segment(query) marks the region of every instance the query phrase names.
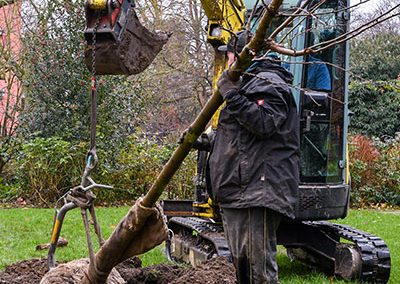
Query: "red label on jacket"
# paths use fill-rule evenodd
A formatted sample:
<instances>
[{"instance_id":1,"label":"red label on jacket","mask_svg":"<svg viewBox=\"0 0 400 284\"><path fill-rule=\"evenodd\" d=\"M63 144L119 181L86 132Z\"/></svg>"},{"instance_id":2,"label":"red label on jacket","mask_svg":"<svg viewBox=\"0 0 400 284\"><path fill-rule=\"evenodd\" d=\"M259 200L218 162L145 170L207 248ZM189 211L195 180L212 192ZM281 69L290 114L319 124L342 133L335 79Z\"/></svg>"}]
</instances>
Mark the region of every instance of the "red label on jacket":
<instances>
[{"instance_id":1,"label":"red label on jacket","mask_svg":"<svg viewBox=\"0 0 400 284\"><path fill-rule=\"evenodd\" d=\"M258 105L260 106L264 105L264 101L265 100L261 99L257 101Z\"/></svg>"}]
</instances>

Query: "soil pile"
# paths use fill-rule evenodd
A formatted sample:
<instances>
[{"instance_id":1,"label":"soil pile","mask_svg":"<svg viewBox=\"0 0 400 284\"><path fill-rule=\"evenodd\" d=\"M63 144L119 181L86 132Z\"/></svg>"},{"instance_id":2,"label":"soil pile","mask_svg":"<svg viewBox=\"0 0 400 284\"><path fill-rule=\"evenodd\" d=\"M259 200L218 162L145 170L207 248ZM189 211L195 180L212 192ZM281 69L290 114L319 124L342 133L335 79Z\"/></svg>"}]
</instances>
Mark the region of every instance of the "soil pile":
<instances>
[{"instance_id":1,"label":"soil pile","mask_svg":"<svg viewBox=\"0 0 400 284\"><path fill-rule=\"evenodd\" d=\"M0 284L19 284L23 283L30 284L38 284L47 271L47 259L29 259L31 260L26 260L7 266L5 270L0 272Z\"/></svg>"},{"instance_id":2,"label":"soil pile","mask_svg":"<svg viewBox=\"0 0 400 284\"><path fill-rule=\"evenodd\" d=\"M235 274L233 265L224 258L220 257L212 259L197 268L190 268L170 263L151 266L144 268L141 267L141 262L138 258L134 257L118 265L116 268L127 284L186 284L235 284ZM31 259L8 266L5 270L0 272L0 284L38 284L47 271L47 263L45 259Z\"/></svg>"},{"instance_id":3,"label":"soil pile","mask_svg":"<svg viewBox=\"0 0 400 284\"><path fill-rule=\"evenodd\" d=\"M189 269L179 277L173 281L169 282L171 284L179 284L183 283L198 284L235 284L236 282L235 270L233 264L228 262L226 258L222 257L217 257L219 258L214 258L206 262L202 265L196 268Z\"/></svg>"}]
</instances>

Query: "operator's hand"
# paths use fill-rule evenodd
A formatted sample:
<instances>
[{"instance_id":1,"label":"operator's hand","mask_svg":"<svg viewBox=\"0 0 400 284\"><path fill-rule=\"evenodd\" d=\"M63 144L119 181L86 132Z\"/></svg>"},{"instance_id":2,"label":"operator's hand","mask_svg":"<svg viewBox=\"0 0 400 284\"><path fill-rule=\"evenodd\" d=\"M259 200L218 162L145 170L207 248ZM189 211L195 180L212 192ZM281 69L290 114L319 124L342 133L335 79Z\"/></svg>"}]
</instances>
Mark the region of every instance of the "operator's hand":
<instances>
[{"instance_id":1,"label":"operator's hand","mask_svg":"<svg viewBox=\"0 0 400 284\"><path fill-rule=\"evenodd\" d=\"M188 130L189 129L185 129L178 139L178 144L183 144L184 139L187 134Z\"/></svg>"},{"instance_id":2,"label":"operator's hand","mask_svg":"<svg viewBox=\"0 0 400 284\"><path fill-rule=\"evenodd\" d=\"M218 88L223 99L226 100L228 96L234 92L236 92L239 90L242 80L241 76L238 81L232 81L229 76L227 71L225 70L220 77L217 83Z\"/></svg>"},{"instance_id":3,"label":"operator's hand","mask_svg":"<svg viewBox=\"0 0 400 284\"><path fill-rule=\"evenodd\" d=\"M192 148L197 150L208 151L209 153L210 149L210 143L208 135L206 133L202 133L202 135L193 143ZM184 139L187 134L189 130L187 129L185 129L181 135L178 140L178 144L182 144L184 140Z\"/></svg>"}]
</instances>

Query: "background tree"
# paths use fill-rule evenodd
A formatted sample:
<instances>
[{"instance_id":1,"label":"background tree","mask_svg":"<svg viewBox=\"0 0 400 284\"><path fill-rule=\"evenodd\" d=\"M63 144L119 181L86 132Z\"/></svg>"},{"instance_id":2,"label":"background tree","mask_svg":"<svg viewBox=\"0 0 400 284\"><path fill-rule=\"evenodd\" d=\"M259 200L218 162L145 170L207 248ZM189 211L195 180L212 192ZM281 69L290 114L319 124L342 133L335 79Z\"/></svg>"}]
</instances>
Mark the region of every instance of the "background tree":
<instances>
[{"instance_id":1,"label":"background tree","mask_svg":"<svg viewBox=\"0 0 400 284\"><path fill-rule=\"evenodd\" d=\"M399 2L396 0L385 0L375 1L373 5L370 0L358 0L354 3L355 5L360 4L352 11L351 20L351 27L354 29L362 26L371 21L376 19L380 15L385 13L394 7L393 13L398 15L385 21L375 25L371 27L362 34L358 39L366 38L383 33L390 31L393 33L400 34L400 25L399 6Z\"/></svg>"},{"instance_id":2,"label":"background tree","mask_svg":"<svg viewBox=\"0 0 400 284\"><path fill-rule=\"evenodd\" d=\"M169 40L150 68L140 75L143 88L152 93L154 103L149 111L145 127L149 133L168 133L183 129L190 123L211 94L212 49L207 43L206 34L202 27L206 25L206 19L199 0L185 0L176 2L166 1L139 1L137 10L144 25L154 30L162 30L172 33Z\"/></svg>"},{"instance_id":3,"label":"background tree","mask_svg":"<svg viewBox=\"0 0 400 284\"><path fill-rule=\"evenodd\" d=\"M375 81L396 79L400 73L400 33L396 33L390 29L382 32L358 39L354 39L351 43L351 59L350 61L353 80L368 80Z\"/></svg>"},{"instance_id":4,"label":"background tree","mask_svg":"<svg viewBox=\"0 0 400 284\"><path fill-rule=\"evenodd\" d=\"M22 120L26 136L50 137L55 135L67 140L86 140L88 136L90 95L90 79L91 75L84 63L84 55L85 43L83 38L84 22L85 17L83 9L84 1L50 1L42 3L39 6L32 0L29 6L25 8L24 15L26 30L23 36L26 74L24 79L28 110L24 113ZM113 138L116 131L128 128L137 121L137 113L142 107L141 100L133 100L140 93L140 89L130 85L126 77L113 77L100 79L98 91L99 117L100 132ZM132 119L128 121L124 116L128 112L132 115ZM33 19L37 19L34 24L28 24Z\"/></svg>"},{"instance_id":5,"label":"background tree","mask_svg":"<svg viewBox=\"0 0 400 284\"><path fill-rule=\"evenodd\" d=\"M351 41L350 63L350 74L352 82L350 86L350 92L349 107L355 114L350 125L351 132L380 138L389 136L394 137L396 132L400 131L399 119L400 101L399 82L397 79L400 73L400 5L398 1L390 0L385 0L379 2L375 8L368 11L355 11L352 16L352 27L357 28L372 20L390 10L393 17L377 25L374 25L359 37L355 38Z\"/></svg>"},{"instance_id":6,"label":"background tree","mask_svg":"<svg viewBox=\"0 0 400 284\"><path fill-rule=\"evenodd\" d=\"M122 132L128 130L128 135L138 126L146 128L148 133L167 134L182 129L190 122L211 93L211 67L209 59L211 52L202 28L207 22L198 0L186 0L178 3L165 1L138 1L137 10L144 25L153 30L161 29L172 33L170 40L156 60L143 74L130 77L105 76L100 80L99 95L99 125L111 136L125 136ZM83 63L84 40L82 33L84 26L84 1L50 1L40 5L31 0L30 7L26 9L25 19L38 18L37 22L29 27L24 38L28 62L27 67L28 71L26 79L27 95L29 99L29 110L24 117L24 125L27 133L46 137L58 135L68 140L87 138L88 112L89 73ZM115 134L116 126L121 126L121 131Z\"/></svg>"},{"instance_id":7,"label":"background tree","mask_svg":"<svg viewBox=\"0 0 400 284\"><path fill-rule=\"evenodd\" d=\"M400 72L400 5L398 1L394 0L383 0L378 2L374 8L367 10L365 5L370 5L368 1L363 5L358 6L364 9L356 9L352 14L352 18L351 25L353 29L361 27L367 23L386 13L387 11L391 11L391 17L381 23L373 25L358 37L351 41L351 49L350 66L354 80L370 80L374 81L396 79Z\"/></svg>"}]
</instances>

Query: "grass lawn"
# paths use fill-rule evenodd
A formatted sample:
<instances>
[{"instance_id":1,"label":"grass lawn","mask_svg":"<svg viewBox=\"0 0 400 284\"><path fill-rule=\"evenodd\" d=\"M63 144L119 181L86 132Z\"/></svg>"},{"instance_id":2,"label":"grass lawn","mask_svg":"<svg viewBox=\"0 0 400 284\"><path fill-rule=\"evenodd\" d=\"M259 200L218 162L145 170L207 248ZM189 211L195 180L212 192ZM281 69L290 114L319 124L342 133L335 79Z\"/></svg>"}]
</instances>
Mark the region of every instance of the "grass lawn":
<instances>
[{"instance_id":1,"label":"grass lawn","mask_svg":"<svg viewBox=\"0 0 400 284\"><path fill-rule=\"evenodd\" d=\"M349 214L346 219L334 221L337 223L345 224L378 236L384 239L389 248L391 257L391 275L388 283L393 284L400 283L400 241L398 236L400 235L400 211L381 211L359 210L350 210ZM282 284L303 283L301 284L316 283L325 283L327 284L332 283L329 278L318 272L298 262L292 262L286 257L284 249L282 247L278 256L278 262L280 270L280 277ZM347 282L334 279L334 283L349 283Z\"/></svg>"},{"instance_id":2,"label":"grass lawn","mask_svg":"<svg viewBox=\"0 0 400 284\"><path fill-rule=\"evenodd\" d=\"M47 250L43 251L35 251L36 245L50 242L54 210L50 209L33 209L0 209L0 269L2 269L7 265L22 260L32 258L42 258L47 257ZM86 240L80 210L75 209L68 212L65 218L61 232L61 236L67 239L69 243L67 247L57 248L55 256L57 261L61 260L67 261L88 256L88 250L86 244ZM96 210L97 216L101 226L103 237L107 239L118 222L128 211L128 207L123 207L119 208L114 207L110 208L99 208ZM167 260L160 257L164 254L161 249L156 248L142 257L143 264L147 266ZM96 251L98 249L97 238L93 233L92 240Z\"/></svg>"},{"instance_id":3,"label":"grass lawn","mask_svg":"<svg viewBox=\"0 0 400 284\"><path fill-rule=\"evenodd\" d=\"M38 257L46 257L48 251L35 251L36 244L48 243L50 238L53 214L53 210L49 209L0 209L0 270L7 265L21 260ZM386 242L391 252L392 264L390 284L400 283L400 242L397 238L400 234L400 212L357 210L351 210L349 216L344 220L337 221L382 237ZM68 247L58 248L56 252L56 259L66 261L87 256L87 248L80 211L75 209L69 212L65 219L61 235L69 241ZM280 269L280 276L282 284L319 283L332 283L332 280L320 273L297 262L290 262L286 256L283 248L279 248L278 262ZM119 221L127 213L128 207L114 208L98 208L97 214L101 224L104 237L107 238ZM164 255L162 245L141 256L144 266L167 261ZM334 279L334 283L344 283L346 282ZM96 241L95 235L92 241Z\"/></svg>"}]
</instances>

